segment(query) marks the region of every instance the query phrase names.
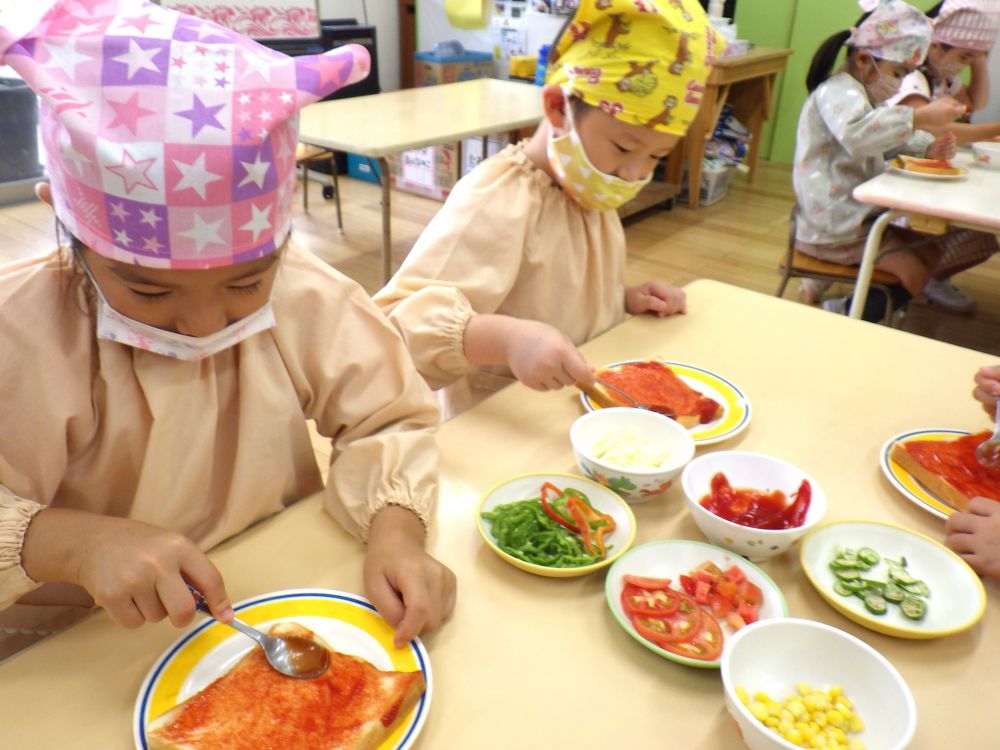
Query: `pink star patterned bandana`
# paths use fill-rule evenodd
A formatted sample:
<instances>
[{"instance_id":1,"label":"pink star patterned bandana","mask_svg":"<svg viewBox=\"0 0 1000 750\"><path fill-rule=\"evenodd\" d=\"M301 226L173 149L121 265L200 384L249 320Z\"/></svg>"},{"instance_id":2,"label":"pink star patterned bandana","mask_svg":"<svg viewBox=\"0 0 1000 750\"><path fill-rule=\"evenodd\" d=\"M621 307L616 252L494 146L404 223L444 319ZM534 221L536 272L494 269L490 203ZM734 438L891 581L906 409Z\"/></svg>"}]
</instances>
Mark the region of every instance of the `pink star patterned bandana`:
<instances>
[{"instance_id":1,"label":"pink star patterned bandana","mask_svg":"<svg viewBox=\"0 0 1000 750\"><path fill-rule=\"evenodd\" d=\"M862 10L872 12L852 33L847 42L849 46L864 49L879 59L909 65L915 67L923 63L931 42L932 28L930 21L921 11L900 0L858 0Z\"/></svg>"},{"instance_id":2,"label":"pink star patterned bandana","mask_svg":"<svg viewBox=\"0 0 1000 750\"><path fill-rule=\"evenodd\" d=\"M40 122L57 216L71 233L93 250L115 260L156 268L206 268L233 265L266 255L282 245L290 230L299 109L369 74L369 53L358 44L341 47L322 55L291 58L217 25L140 0L58 0L33 30L19 37L0 26L0 65L12 66L41 98Z\"/></svg>"},{"instance_id":3,"label":"pink star patterned bandana","mask_svg":"<svg viewBox=\"0 0 1000 750\"><path fill-rule=\"evenodd\" d=\"M933 23L934 27L933 41L960 48L981 51L989 51L993 46L1000 31L1000 0L946 0Z\"/></svg>"}]
</instances>

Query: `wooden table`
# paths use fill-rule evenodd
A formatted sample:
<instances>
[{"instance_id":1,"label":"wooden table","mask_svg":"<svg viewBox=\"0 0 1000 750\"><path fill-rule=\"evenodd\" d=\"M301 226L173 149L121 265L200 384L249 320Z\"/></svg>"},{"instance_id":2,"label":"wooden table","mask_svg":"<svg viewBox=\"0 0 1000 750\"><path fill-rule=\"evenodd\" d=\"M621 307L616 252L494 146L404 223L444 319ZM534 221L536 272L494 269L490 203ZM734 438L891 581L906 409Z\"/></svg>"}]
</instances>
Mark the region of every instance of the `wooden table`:
<instances>
[{"instance_id":1,"label":"wooden table","mask_svg":"<svg viewBox=\"0 0 1000 750\"><path fill-rule=\"evenodd\" d=\"M858 201L889 209L878 217L870 228L858 274L849 315L859 320L863 312L874 266L886 228L891 221L901 216L908 216L911 229L933 235L941 235L953 228L966 228L1000 235L1000 212L997 208L997 198L1000 194L1000 171L976 167L971 152L962 151L951 161L970 170L966 179L953 181L931 180L903 175L887 171L855 188L852 195Z\"/></svg>"},{"instance_id":2,"label":"wooden table","mask_svg":"<svg viewBox=\"0 0 1000 750\"><path fill-rule=\"evenodd\" d=\"M739 750L743 746L724 709L719 673L687 668L662 659L627 636L606 608L601 573L574 579L544 579L513 568L485 547L474 526L480 494L501 479L531 471L575 471L567 430L581 408L574 392L539 393L516 384L448 423L440 430L442 487L437 523L429 548L459 576L458 605L452 622L424 639L435 673L429 717L417 749L678 748L685 750ZM830 499L829 519L868 518L896 522L941 540L942 522L904 499L880 476L878 450L885 439L908 428L935 426L985 428L988 419L969 396L973 371L988 358L981 354L707 280L689 285L689 314L666 319L634 318L582 348L592 364L659 355L703 366L731 379L748 394L755 412L747 431L719 448L759 450L800 465L823 485ZM128 632L100 613L0 666L0 743L4 748L130 749L133 703L147 669L178 634L166 622ZM795 557L782 556L762 565L783 589L792 615L828 622L867 641L894 663L913 690L920 717L912 750L995 748L995 676L1000 670L1000 600L992 584L984 620L970 631L927 643L879 635L843 618L823 601L806 580ZM361 550L311 497L212 551L234 600L286 587L321 587L361 591ZM638 524L637 544L664 538L702 539L675 485L662 498L634 508ZM919 373L919 377L873 376L890 361L896 373Z\"/></svg>"},{"instance_id":3,"label":"wooden table","mask_svg":"<svg viewBox=\"0 0 1000 750\"><path fill-rule=\"evenodd\" d=\"M478 79L461 82L316 103L305 108L300 115L299 141L335 150L352 152L377 161L381 169L382 205L382 256L383 280L387 282L391 274L391 190L387 157L405 151L449 143L472 137L511 131L537 124L543 117L540 90L529 84L493 79Z\"/></svg>"},{"instance_id":4,"label":"wooden table","mask_svg":"<svg viewBox=\"0 0 1000 750\"><path fill-rule=\"evenodd\" d=\"M705 141L711 139L723 107L727 103L732 104L734 116L749 129L752 135L746 160L749 182L753 182L759 155L762 129L771 114L773 88L776 77L784 68L792 50L760 47L752 49L747 55L722 58L715 63L707 81L704 96L697 116L685 138L685 146L687 162L689 206L696 209L699 205L702 167Z\"/></svg>"}]
</instances>

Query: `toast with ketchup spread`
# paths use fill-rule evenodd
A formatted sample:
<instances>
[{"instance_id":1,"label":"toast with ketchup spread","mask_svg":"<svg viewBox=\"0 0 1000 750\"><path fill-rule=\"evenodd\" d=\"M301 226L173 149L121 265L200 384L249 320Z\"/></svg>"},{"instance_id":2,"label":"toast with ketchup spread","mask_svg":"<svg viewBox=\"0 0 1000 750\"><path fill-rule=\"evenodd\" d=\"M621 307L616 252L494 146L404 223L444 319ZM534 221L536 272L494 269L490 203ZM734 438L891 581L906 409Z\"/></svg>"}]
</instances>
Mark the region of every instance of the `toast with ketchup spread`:
<instances>
[{"instance_id":1,"label":"toast with ketchup spread","mask_svg":"<svg viewBox=\"0 0 1000 750\"><path fill-rule=\"evenodd\" d=\"M971 498L980 496L1000 502L1000 470L984 468L976 459L975 448L992 434L986 431L970 435L964 435L952 440L913 440L896 442L891 448L890 457L938 497L960 511L965 511Z\"/></svg>"},{"instance_id":2,"label":"toast with ketchup spread","mask_svg":"<svg viewBox=\"0 0 1000 750\"><path fill-rule=\"evenodd\" d=\"M296 623L284 622L271 627L270 635L307 637L319 643L330 651L330 667L316 679L295 679L276 672L266 660L261 649L253 647L234 667L202 690L150 722L146 737L152 750L374 750L392 733L400 719L407 716L425 689L422 672L383 672L363 659L334 651L311 631Z\"/></svg>"},{"instance_id":3,"label":"toast with ketchup spread","mask_svg":"<svg viewBox=\"0 0 1000 750\"><path fill-rule=\"evenodd\" d=\"M905 155L900 155L893 160L892 165L905 171L930 174L951 176L964 174L965 170L951 164L948 160L919 158Z\"/></svg>"},{"instance_id":4,"label":"toast with ketchup spread","mask_svg":"<svg viewBox=\"0 0 1000 750\"><path fill-rule=\"evenodd\" d=\"M598 370L595 374L601 380L630 395L640 404L647 406L652 410L669 416L688 428L713 421L723 414L723 405L692 388L663 362L652 360L628 363L612 369ZM634 406L625 397L598 384L585 390L600 406Z\"/></svg>"}]
</instances>

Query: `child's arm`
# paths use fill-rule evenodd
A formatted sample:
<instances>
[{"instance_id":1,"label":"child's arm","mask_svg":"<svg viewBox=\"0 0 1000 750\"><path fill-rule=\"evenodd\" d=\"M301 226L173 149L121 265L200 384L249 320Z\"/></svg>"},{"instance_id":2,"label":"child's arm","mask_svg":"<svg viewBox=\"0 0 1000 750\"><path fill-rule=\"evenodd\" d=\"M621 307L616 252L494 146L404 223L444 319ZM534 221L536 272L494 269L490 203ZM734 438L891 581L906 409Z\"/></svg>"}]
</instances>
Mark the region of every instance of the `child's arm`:
<instances>
[{"instance_id":1,"label":"child's arm","mask_svg":"<svg viewBox=\"0 0 1000 750\"><path fill-rule=\"evenodd\" d=\"M988 104L989 96L989 82L988 59L986 55L978 55L970 65L970 81L968 85L963 86L959 92L955 94L955 98L966 106L969 112L975 112L981 110Z\"/></svg>"},{"instance_id":2,"label":"child's arm","mask_svg":"<svg viewBox=\"0 0 1000 750\"><path fill-rule=\"evenodd\" d=\"M981 497L971 499L967 511L953 514L946 521L946 544L958 554L979 574L993 578L1000 578L1000 502Z\"/></svg>"},{"instance_id":3,"label":"child's arm","mask_svg":"<svg viewBox=\"0 0 1000 750\"><path fill-rule=\"evenodd\" d=\"M950 125L948 129L955 135L957 144L963 144L986 140L991 138L1000 137L1000 121L996 121L985 123L974 123L956 122Z\"/></svg>"},{"instance_id":4,"label":"child's arm","mask_svg":"<svg viewBox=\"0 0 1000 750\"><path fill-rule=\"evenodd\" d=\"M650 281L643 284L625 288L625 311L634 315L648 313L663 317L669 315L686 313L686 293L678 287L658 281Z\"/></svg>"},{"instance_id":5,"label":"child's arm","mask_svg":"<svg viewBox=\"0 0 1000 750\"><path fill-rule=\"evenodd\" d=\"M592 369L570 340L562 333L548 324L501 315L472 315L465 329L464 346L465 353L470 362L477 365L507 365L521 383L537 390L555 390L578 381L590 385L593 381Z\"/></svg>"},{"instance_id":6,"label":"child's arm","mask_svg":"<svg viewBox=\"0 0 1000 750\"><path fill-rule=\"evenodd\" d=\"M195 613L194 601L186 586L187 581L200 589L216 618L226 621L232 618L233 612L219 571L203 552L183 535L133 520L62 508L45 507L36 513L27 528L20 551L21 567L33 582L68 582L82 586L115 621L128 628L136 628L147 622L156 622L168 617L175 626L182 627L190 623ZM0 513L4 510L4 502L0 499Z\"/></svg>"}]
</instances>

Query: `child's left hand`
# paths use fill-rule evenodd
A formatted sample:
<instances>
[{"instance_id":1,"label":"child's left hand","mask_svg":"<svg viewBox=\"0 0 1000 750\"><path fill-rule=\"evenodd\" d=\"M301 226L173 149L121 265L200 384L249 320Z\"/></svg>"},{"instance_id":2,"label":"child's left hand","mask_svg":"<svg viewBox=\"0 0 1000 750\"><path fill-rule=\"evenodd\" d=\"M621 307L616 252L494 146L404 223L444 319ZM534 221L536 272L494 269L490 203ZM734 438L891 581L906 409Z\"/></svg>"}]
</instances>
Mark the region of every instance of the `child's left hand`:
<instances>
[{"instance_id":1,"label":"child's left hand","mask_svg":"<svg viewBox=\"0 0 1000 750\"><path fill-rule=\"evenodd\" d=\"M650 281L640 285L626 288L625 295L625 307L627 312L634 315L646 313L654 314L661 317L677 313L686 314L686 294L682 289L659 281Z\"/></svg>"},{"instance_id":2,"label":"child's left hand","mask_svg":"<svg viewBox=\"0 0 1000 750\"><path fill-rule=\"evenodd\" d=\"M957 149L955 135L950 130L935 138L935 139L926 150L925 154L926 158L948 160L955 156Z\"/></svg>"},{"instance_id":3,"label":"child's left hand","mask_svg":"<svg viewBox=\"0 0 1000 750\"><path fill-rule=\"evenodd\" d=\"M979 574L994 578L1000 578L1000 503L986 498L978 497L971 500L967 512L953 514L946 521L947 545L964 559Z\"/></svg>"},{"instance_id":4,"label":"child's left hand","mask_svg":"<svg viewBox=\"0 0 1000 750\"><path fill-rule=\"evenodd\" d=\"M367 596L390 625L395 628L394 645L401 647L420 634L434 629L450 616L454 608L456 593L456 579L451 570L424 551L425 531L420 519L410 510L397 506L388 506L379 512L372 521L364 563L364 579Z\"/></svg>"}]
</instances>

